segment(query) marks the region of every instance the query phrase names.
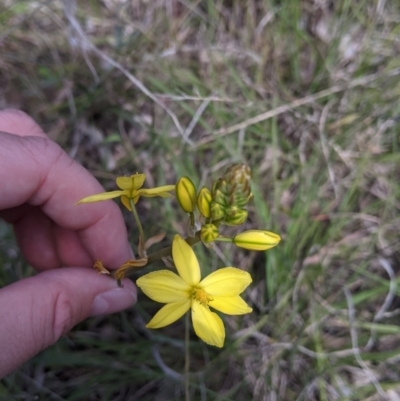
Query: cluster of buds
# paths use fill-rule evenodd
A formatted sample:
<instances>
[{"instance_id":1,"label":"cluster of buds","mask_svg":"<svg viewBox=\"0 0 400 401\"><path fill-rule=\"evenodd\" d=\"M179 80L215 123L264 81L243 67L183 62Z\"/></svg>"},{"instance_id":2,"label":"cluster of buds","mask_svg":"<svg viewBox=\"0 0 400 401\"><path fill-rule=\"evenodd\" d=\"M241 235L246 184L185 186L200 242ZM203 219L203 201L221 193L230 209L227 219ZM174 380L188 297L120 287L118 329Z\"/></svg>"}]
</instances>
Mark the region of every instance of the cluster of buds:
<instances>
[{"instance_id":1,"label":"cluster of buds","mask_svg":"<svg viewBox=\"0 0 400 401\"><path fill-rule=\"evenodd\" d=\"M246 221L248 213L244 208L253 197L250 186L251 178L251 170L247 165L241 164L235 164L228 168L224 175L213 183L211 194L212 198L211 207L211 216L214 221L220 221L228 225L236 226L242 224Z\"/></svg>"},{"instance_id":2,"label":"cluster of buds","mask_svg":"<svg viewBox=\"0 0 400 401\"><path fill-rule=\"evenodd\" d=\"M183 177L177 182L175 190L178 203L185 212L190 214L192 227L195 227L195 212L197 207L200 215L199 220L201 227L199 234L203 243L207 244L217 241L232 242L239 247L252 250L267 250L277 245L280 241L280 236L272 232L260 230L251 230L240 233L232 238L221 235L219 230L222 225L237 226L244 224L248 216L248 212L245 208L253 196L251 189L251 168L244 164L234 164L228 168L222 177L213 182L211 190L206 187L201 188L197 193L196 187L188 177Z\"/></svg>"}]
</instances>

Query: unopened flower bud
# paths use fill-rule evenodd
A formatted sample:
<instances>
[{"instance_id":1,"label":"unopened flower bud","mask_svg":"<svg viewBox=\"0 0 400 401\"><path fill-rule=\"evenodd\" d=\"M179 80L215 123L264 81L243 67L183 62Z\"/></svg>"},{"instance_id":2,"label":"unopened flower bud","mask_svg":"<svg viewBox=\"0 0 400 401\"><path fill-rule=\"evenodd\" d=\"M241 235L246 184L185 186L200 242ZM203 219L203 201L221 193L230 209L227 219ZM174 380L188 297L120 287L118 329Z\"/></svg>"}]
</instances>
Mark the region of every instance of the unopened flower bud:
<instances>
[{"instance_id":1,"label":"unopened flower bud","mask_svg":"<svg viewBox=\"0 0 400 401\"><path fill-rule=\"evenodd\" d=\"M197 198L197 206L200 212L204 217L209 218L211 215L211 207L212 197L211 193L209 189L205 187L203 187L199 192Z\"/></svg>"},{"instance_id":2,"label":"unopened flower bud","mask_svg":"<svg viewBox=\"0 0 400 401\"><path fill-rule=\"evenodd\" d=\"M197 199L195 186L191 180L191 179L185 176L185 177L180 178L176 185L176 197L179 203L183 210L187 213L192 213L196 207L196 203Z\"/></svg>"},{"instance_id":3,"label":"unopened flower bud","mask_svg":"<svg viewBox=\"0 0 400 401\"><path fill-rule=\"evenodd\" d=\"M225 215L226 214L225 209L222 205L216 202L212 201L211 204L211 217L213 221L219 220L223 218Z\"/></svg>"},{"instance_id":4,"label":"unopened flower bud","mask_svg":"<svg viewBox=\"0 0 400 401\"><path fill-rule=\"evenodd\" d=\"M213 241L218 237L219 233L218 228L213 224L206 224L201 227L201 229L200 236L202 241L205 243L208 243Z\"/></svg>"},{"instance_id":5,"label":"unopened flower bud","mask_svg":"<svg viewBox=\"0 0 400 401\"><path fill-rule=\"evenodd\" d=\"M278 245L281 239L279 235L272 232L261 230L249 230L238 234L233 239L233 243L237 246L245 249L259 251L264 251L269 249Z\"/></svg>"},{"instance_id":6,"label":"unopened flower bud","mask_svg":"<svg viewBox=\"0 0 400 401\"><path fill-rule=\"evenodd\" d=\"M222 205L226 205L227 203L227 199L226 194L227 190L227 186L226 182L222 179L221 178L214 182L212 189L212 199L216 202Z\"/></svg>"},{"instance_id":7,"label":"unopened flower bud","mask_svg":"<svg viewBox=\"0 0 400 401\"><path fill-rule=\"evenodd\" d=\"M235 208L229 208L231 209L228 213L224 220L224 222L228 225L235 226L243 224L246 221L248 214L247 210L243 209L240 209L235 207ZM233 213L232 209L235 209Z\"/></svg>"}]
</instances>

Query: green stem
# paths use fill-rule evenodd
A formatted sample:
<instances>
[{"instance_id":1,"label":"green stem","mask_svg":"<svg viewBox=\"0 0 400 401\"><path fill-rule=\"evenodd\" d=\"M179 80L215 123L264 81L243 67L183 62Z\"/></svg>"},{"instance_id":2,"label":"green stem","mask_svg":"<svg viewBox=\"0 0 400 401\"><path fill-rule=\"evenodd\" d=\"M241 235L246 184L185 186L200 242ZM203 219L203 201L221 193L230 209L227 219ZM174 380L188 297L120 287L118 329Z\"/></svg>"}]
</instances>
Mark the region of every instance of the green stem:
<instances>
[{"instance_id":1,"label":"green stem","mask_svg":"<svg viewBox=\"0 0 400 401\"><path fill-rule=\"evenodd\" d=\"M139 230L139 234L141 238L141 242L140 243L144 245L145 241L144 231L140 220L134 203L133 200L134 199L129 198L129 202L131 207L133 216L135 220ZM145 251L144 248L143 251Z\"/></svg>"},{"instance_id":2,"label":"green stem","mask_svg":"<svg viewBox=\"0 0 400 401\"><path fill-rule=\"evenodd\" d=\"M190 395L189 386L190 382L189 378L190 362L190 331L189 329L190 325L189 312L187 312L185 318L185 368L184 366L185 374L185 401L190 401Z\"/></svg>"},{"instance_id":3,"label":"green stem","mask_svg":"<svg viewBox=\"0 0 400 401\"><path fill-rule=\"evenodd\" d=\"M195 225L195 216L193 212L191 212L190 215L190 222L191 226L193 229L194 231Z\"/></svg>"},{"instance_id":4,"label":"green stem","mask_svg":"<svg viewBox=\"0 0 400 401\"><path fill-rule=\"evenodd\" d=\"M221 236L219 236L213 240L216 242L226 242L233 243L232 238Z\"/></svg>"}]
</instances>

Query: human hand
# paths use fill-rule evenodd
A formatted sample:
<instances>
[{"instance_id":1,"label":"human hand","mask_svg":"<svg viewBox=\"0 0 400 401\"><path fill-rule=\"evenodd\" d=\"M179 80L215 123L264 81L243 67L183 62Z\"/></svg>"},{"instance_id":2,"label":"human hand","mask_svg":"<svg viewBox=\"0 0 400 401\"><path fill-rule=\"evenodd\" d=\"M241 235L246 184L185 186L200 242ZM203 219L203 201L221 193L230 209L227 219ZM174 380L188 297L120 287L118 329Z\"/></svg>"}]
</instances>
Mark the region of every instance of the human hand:
<instances>
[{"instance_id":1,"label":"human hand","mask_svg":"<svg viewBox=\"0 0 400 401\"><path fill-rule=\"evenodd\" d=\"M26 260L40 273L0 289L0 378L5 375L36 354L56 341L76 324L89 316L112 313L130 307L136 300L136 288L129 279L123 279L123 288L119 288L115 281L90 269L96 259L101 259L107 267L116 268L132 256L125 226L120 210L114 202L75 206L78 199L104 190L88 171L74 161L57 145L48 138L30 117L22 112L14 110L0 111L0 217L13 225L18 244Z\"/></svg>"}]
</instances>

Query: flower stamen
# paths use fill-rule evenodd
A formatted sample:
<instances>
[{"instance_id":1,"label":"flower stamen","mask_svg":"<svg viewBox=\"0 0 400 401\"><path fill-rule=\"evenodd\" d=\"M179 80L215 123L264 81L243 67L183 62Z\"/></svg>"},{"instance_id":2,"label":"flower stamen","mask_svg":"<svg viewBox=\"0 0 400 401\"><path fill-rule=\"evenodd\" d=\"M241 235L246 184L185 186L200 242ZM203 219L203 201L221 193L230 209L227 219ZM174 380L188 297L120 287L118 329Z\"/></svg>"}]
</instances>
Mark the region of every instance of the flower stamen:
<instances>
[{"instance_id":1,"label":"flower stamen","mask_svg":"<svg viewBox=\"0 0 400 401\"><path fill-rule=\"evenodd\" d=\"M194 287L191 292L191 298L199 303L204 306L208 306L209 302L212 301L213 301L213 299L203 288L199 287Z\"/></svg>"}]
</instances>

